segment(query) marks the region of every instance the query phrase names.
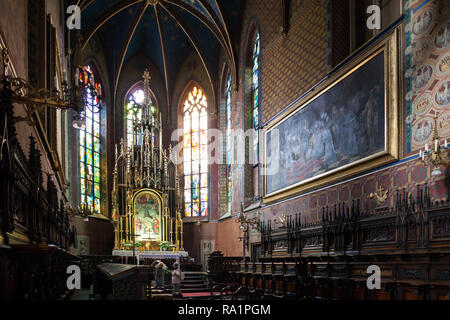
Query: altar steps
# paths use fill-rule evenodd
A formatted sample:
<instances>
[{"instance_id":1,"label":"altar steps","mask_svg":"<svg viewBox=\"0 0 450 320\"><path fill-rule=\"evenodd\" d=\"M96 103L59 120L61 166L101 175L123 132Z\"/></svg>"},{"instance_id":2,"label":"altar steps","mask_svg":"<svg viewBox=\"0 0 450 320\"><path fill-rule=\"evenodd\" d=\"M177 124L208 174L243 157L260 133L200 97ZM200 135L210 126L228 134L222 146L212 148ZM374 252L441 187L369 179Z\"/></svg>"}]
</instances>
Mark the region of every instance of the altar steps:
<instances>
[{"instance_id":1,"label":"altar steps","mask_svg":"<svg viewBox=\"0 0 450 320\"><path fill-rule=\"evenodd\" d=\"M182 293L205 292L209 291L207 284L207 273L203 272L193 272L185 271L184 274L185 277L181 284L181 289Z\"/></svg>"}]
</instances>

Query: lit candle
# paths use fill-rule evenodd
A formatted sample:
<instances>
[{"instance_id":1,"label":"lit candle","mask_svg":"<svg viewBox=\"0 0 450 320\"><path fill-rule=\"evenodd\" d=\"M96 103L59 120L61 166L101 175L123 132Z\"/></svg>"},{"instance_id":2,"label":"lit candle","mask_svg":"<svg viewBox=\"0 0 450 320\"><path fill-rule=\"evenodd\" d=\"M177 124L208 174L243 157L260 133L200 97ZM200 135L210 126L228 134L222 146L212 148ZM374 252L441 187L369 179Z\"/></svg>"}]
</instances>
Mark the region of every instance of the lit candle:
<instances>
[{"instance_id":1,"label":"lit candle","mask_svg":"<svg viewBox=\"0 0 450 320\"><path fill-rule=\"evenodd\" d=\"M74 83L77 88L79 85L79 68L76 68L75 71L74 77L75 81Z\"/></svg>"},{"instance_id":2,"label":"lit candle","mask_svg":"<svg viewBox=\"0 0 450 320\"><path fill-rule=\"evenodd\" d=\"M444 148L447 148L448 147L448 143L447 139L445 139L444 146Z\"/></svg>"},{"instance_id":3,"label":"lit candle","mask_svg":"<svg viewBox=\"0 0 450 320\"><path fill-rule=\"evenodd\" d=\"M419 157L422 158L422 150L419 150Z\"/></svg>"},{"instance_id":4,"label":"lit candle","mask_svg":"<svg viewBox=\"0 0 450 320\"><path fill-rule=\"evenodd\" d=\"M435 141L435 152L439 151L438 150L439 141L437 138Z\"/></svg>"},{"instance_id":5,"label":"lit candle","mask_svg":"<svg viewBox=\"0 0 450 320\"><path fill-rule=\"evenodd\" d=\"M428 144L425 144L425 151L428 152L429 151Z\"/></svg>"}]
</instances>

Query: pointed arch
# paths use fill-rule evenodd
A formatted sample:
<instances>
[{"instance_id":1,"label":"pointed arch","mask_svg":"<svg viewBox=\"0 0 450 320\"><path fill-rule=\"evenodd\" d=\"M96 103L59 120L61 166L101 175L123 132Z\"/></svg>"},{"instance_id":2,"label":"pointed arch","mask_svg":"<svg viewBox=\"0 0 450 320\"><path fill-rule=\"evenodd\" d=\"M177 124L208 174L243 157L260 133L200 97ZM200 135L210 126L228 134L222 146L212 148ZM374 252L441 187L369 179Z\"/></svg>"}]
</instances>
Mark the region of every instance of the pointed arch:
<instances>
[{"instance_id":1,"label":"pointed arch","mask_svg":"<svg viewBox=\"0 0 450 320\"><path fill-rule=\"evenodd\" d=\"M102 105L98 98L102 93L102 86L98 81L97 72L94 66L86 64L80 72L80 80L86 89L84 99L85 108L83 114L85 124L85 128L79 131L79 159L80 181L80 198L81 206L87 208L91 213L101 214L101 141L102 131L101 127L102 119ZM88 83L93 84L93 88L87 87Z\"/></svg>"},{"instance_id":2,"label":"pointed arch","mask_svg":"<svg viewBox=\"0 0 450 320\"><path fill-rule=\"evenodd\" d=\"M245 69L250 71L250 79L246 80L249 86L246 85L247 94L245 95L249 97L248 104L246 104L246 111L245 115L247 116L246 123L249 124L247 128L251 128L255 129L255 138L252 142L251 146L256 162L259 162L259 129L260 125L261 87L261 40L259 31L255 24L252 24L249 33L248 43L246 49Z\"/></svg>"},{"instance_id":3,"label":"pointed arch","mask_svg":"<svg viewBox=\"0 0 450 320\"><path fill-rule=\"evenodd\" d=\"M110 178L108 174L103 174L109 170L109 154L107 146L109 142L110 136L109 134L114 132L111 128L109 105L111 104L111 97L109 82L107 73L105 73L105 66L99 61L95 55L89 54L83 61L83 66L90 66L94 75L95 81L101 89L102 103L99 116L100 126L99 144L100 162L100 182L100 200L101 214L107 214L110 205L109 198L109 189ZM80 187L78 187L78 192L80 192Z\"/></svg>"},{"instance_id":4,"label":"pointed arch","mask_svg":"<svg viewBox=\"0 0 450 320\"><path fill-rule=\"evenodd\" d=\"M130 87L126 94L124 98L124 138L126 147L131 147L132 143L132 139L134 127L134 121L141 121L141 109L140 104L142 103L145 96L144 89L144 85L143 81L138 81ZM148 95L150 101L154 106L159 111L159 105L155 95L153 91L149 88Z\"/></svg>"},{"instance_id":5,"label":"pointed arch","mask_svg":"<svg viewBox=\"0 0 450 320\"><path fill-rule=\"evenodd\" d=\"M243 44L242 61L241 59L243 73L241 76L244 84L242 90L244 105L243 111L244 129L249 130L253 129L253 134L250 141L246 141L245 158L247 162L244 172L244 202L247 207L259 199L260 189L260 135L259 131L261 126L262 94L261 96L262 82L262 38L260 26L257 20L253 17L250 21L247 28Z\"/></svg>"},{"instance_id":6,"label":"pointed arch","mask_svg":"<svg viewBox=\"0 0 450 320\"><path fill-rule=\"evenodd\" d=\"M221 171L220 177L221 181L220 186L221 190L220 194L221 214L232 214L232 164L233 160L232 131L232 119L233 103L232 94L233 90L232 81L232 74L233 72L228 63L229 62L224 62L220 76L220 110L219 114L220 116L220 128L224 138L223 141L223 164L220 169Z\"/></svg>"},{"instance_id":7,"label":"pointed arch","mask_svg":"<svg viewBox=\"0 0 450 320\"><path fill-rule=\"evenodd\" d=\"M205 90L195 81L190 81L183 92L179 101L178 111L181 116L181 121L180 125L183 129L183 150L182 154L183 160L183 173L184 207L185 217L207 217L209 211L208 206L209 194L208 171L208 138L207 134L208 126L208 101Z\"/></svg>"}]
</instances>

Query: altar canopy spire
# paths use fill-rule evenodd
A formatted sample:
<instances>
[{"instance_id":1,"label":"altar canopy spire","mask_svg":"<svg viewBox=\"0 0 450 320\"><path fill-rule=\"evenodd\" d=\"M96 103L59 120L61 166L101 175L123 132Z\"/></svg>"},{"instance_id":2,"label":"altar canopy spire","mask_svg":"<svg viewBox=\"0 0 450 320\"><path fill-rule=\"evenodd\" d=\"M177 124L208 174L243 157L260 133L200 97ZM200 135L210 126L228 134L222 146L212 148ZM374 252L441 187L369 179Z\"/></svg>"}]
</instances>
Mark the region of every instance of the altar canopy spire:
<instances>
[{"instance_id":1,"label":"altar canopy spire","mask_svg":"<svg viewBox=\"0 0 450 320\"><path fill-rule=\"evenodd\" d=\"M150 83L151 77L150 73L148 69L145 69L144 73L142 78L144 79L144 93L145 97L144 101L146 105L149 105L150 103L150 95L149 97Z\"/></svg>"},{"instance_id":2,"label":"altar canopy spire","mask_svg":"<svg viewBox=\"0 0 450 320\"><path fill-rule=\"evenodd\" d=\"M115 228L116 235L115 248L117 250L132 248L136 242L141 245L142 250L159 250L161 243L173 244L174 250L182 248L182 235L179 231L175 204L178 203L175 183L176 179L176 167L170 158L170 147L167 151L162 144L162 132L161 114L150 96L150 73L147 68L143 73L144 89L144 98L136 105L143 117L134 118L132 134L130 147L124 149L121 145L120 154L116 154L115 164L114 187L113 206L117 212L117 217Z\"/></svg>"}]
</instances>

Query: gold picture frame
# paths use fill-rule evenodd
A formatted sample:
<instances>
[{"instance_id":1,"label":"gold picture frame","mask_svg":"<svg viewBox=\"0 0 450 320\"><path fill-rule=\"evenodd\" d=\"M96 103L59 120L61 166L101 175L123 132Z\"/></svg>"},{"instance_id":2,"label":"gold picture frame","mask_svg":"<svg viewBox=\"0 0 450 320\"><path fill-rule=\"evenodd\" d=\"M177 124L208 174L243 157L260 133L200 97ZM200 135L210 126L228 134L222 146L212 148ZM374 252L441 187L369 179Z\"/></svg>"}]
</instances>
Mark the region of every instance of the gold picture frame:
<instances>
[{"instance_id":1,"label":"gold picture frame","mask_svg":"<svg viewBox=\"0 0 450 320\"><path fill-rule=\"evenodd\" d=\"M158 214L159 234L156 239L151 239L143 240L144 242L149 241L160 242L165 240L165 225L163 219L163 200L160 194L157 190L149 189L141 189L134 194L132 202L133 204L133 221L132 219L133 232L136 233L136 219L139 212L137 208L137 201L141 196L145 195L149 196L157 201L158 209Z\"/></svg>"},{"instance_id":2,"label":"gold picture frame","mask_svg":"<svg viewBox=\"0 0 450 320\"><path fill-rule=\"evenodd\" d=\"M369 48L339 69L328 79L299 101L295 103L263 129L263 202L267 204L318 189L393 162L399 159L399 119L401 83L400 70L400 29L398 26L376 42ZM294 115L311 104L317 99L365 65L383 52L384 100L384 150L375 153L358 160L330 170L276 190L268 190L267 181L267 164L268 134Z\"/></svg>"}]
</instances>

